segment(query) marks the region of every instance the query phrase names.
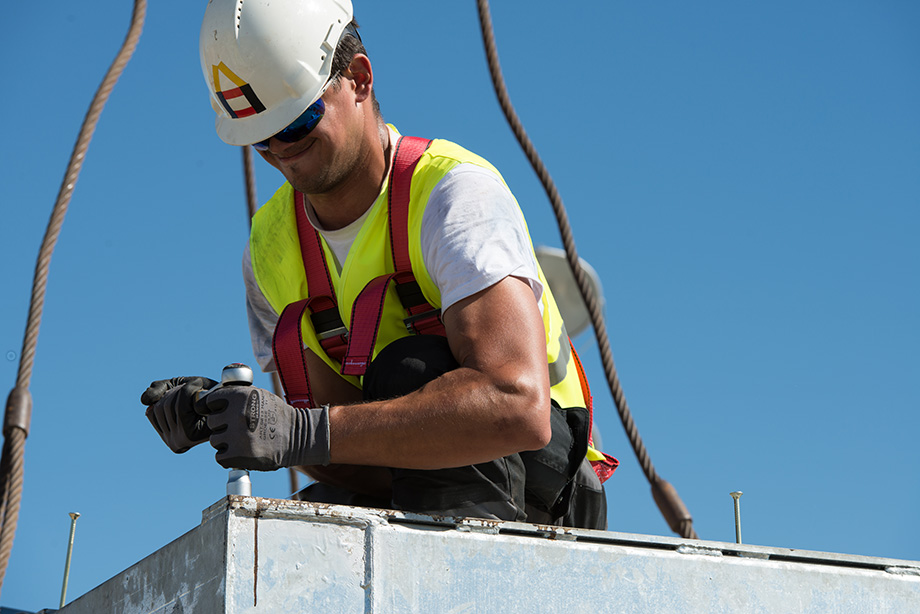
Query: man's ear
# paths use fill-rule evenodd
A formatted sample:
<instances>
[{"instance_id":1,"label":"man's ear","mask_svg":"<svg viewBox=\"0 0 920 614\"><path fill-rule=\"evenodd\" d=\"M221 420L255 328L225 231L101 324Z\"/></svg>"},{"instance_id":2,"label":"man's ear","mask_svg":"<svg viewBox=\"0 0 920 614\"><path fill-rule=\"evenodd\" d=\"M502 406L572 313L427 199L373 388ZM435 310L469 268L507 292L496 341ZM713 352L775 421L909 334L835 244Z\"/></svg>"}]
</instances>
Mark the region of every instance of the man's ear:
<instances>
[{"instance_id":1,"label":"man's ear","mask_svg":"<svg viewBox=\"0 0 920 614\"><path fill-rule=\"evenodd\" d=\"M352 80L354 84L357 102L362 102L370 98L373 87L373 70L369 58L362 54L356 54L352 60L346 72L348 77Z\"/></svg>"}]
</instances>

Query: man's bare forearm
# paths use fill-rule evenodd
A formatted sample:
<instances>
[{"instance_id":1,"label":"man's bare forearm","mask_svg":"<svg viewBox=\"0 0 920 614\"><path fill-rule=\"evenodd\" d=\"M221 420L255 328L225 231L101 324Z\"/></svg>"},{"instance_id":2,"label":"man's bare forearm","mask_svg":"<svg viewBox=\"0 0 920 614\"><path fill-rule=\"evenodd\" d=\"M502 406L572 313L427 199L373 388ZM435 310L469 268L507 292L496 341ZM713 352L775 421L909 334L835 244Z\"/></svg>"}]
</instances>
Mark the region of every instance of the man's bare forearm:
<instances>
[{"instance_id":1,"label":"man's bare forearm","mask_svg":"<svg viewBox=\"0 0 920 614\"><path fill-rule=\"evenodd\" d=\"M548 443L550 402L543 323L529 287L518 279L509 277L488 289L452 307L443 315L451 349L461 366L441 376L413 393L394 399L350 405L335 405L330 410L331 460L335 463L430 469L460 466L489 461L519 451L539 448Z\"/></svg>"}]
</instances>

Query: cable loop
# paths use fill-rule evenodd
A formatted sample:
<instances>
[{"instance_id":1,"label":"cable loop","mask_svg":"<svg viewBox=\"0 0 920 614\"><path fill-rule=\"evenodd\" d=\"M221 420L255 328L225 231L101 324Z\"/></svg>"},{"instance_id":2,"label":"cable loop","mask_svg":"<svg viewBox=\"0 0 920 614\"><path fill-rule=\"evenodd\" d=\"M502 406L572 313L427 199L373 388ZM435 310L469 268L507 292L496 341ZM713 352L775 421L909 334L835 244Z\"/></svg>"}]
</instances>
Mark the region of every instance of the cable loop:
<instances>
[{"instance_id":1,"label":"cable loop","mask_svg":"<svg viewBox=\"0 0 920 614\"><path fill-rule=\"evenodd\" d=\"M477 0L477 5L482 35L492 82L501 107L514 134L541 182L550 200L559 228L566 257L588 310L598 344L605 373L613 399L628 438L642 469L654 492L657 484L666 483L658 476L632 417L616 371L601 307L585 272L580 265L573 235L566 211L553 180L525 131L510 100L501 71L494 36L488 0ZM672 486L670 496L656 498L659 508L673 531L684 537L696 539L697 535L692 526L692 520ZM677 509L669 507L677 504Z\"/></svg>"},{"instance_id":2,"label":"cable loop","mask_svg":"<svg viewBox=\"0 0 920 614\"><path fill-rule=\"evenodd\" d=\"M141 34L146 10L146 0L135 0L130 28L120 50L99 87L88 110L75 145L39 251L34 275L31 299L16 384L10 397L15 397L13 405L8 404L4 425L5 438L0 466L0 566L0 590L3 583L11 552L17 524L23 484L23 457L28 428L28 416L22 416L24 399L28 397L31 408L31 399L29 391L51 260L76 183L98 120L111 92L135 50ZM11 406L15 414L9 415Z\"/></svg>"}]
</instances>

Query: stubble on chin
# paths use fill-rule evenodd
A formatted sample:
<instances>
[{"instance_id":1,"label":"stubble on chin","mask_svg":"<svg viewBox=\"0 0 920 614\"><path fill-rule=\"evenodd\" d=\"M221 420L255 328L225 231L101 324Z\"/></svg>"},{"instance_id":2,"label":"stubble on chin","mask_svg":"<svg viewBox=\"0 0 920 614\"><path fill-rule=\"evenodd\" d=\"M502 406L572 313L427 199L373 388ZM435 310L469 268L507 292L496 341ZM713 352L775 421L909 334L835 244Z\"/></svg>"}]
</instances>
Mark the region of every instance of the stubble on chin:
<instances>
[{"instance_id":1,"label":"stubble on chin","mask_svg":"<svg viewBox=\"0 0 920 614\"><path fill-rule=\"evenodd\" d=\"M334 191L358 173L360 173L363 160L360 147L356 144L352 146L341 148L338 154L324 161L320 167L308 172L297 173L293 172L286 173L288 180L294 188L303 193L309 195L326 194Z\"/></svg>"},{"instance_id":2,"label":"stubble on chin","mask_svg":"<svg viewBox=\"0 0 920 614\"><path fill-rule=\"evenodd\" d=\"M290 184L299 192L309 195L324 194L333 190L340 182L333 173L329 172L327 168L317 172L289 175L287 178Z\"/></svg>"}]
</instances>

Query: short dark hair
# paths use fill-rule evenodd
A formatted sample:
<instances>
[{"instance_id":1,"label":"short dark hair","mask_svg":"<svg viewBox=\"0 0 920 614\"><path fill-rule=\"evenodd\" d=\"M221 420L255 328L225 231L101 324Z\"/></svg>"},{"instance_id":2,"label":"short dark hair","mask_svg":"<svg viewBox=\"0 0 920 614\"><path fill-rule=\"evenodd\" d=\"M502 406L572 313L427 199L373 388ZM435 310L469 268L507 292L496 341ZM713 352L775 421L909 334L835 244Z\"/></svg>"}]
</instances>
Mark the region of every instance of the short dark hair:
<instances>
[{"instance_id":1,"label":"short dark hair","mask_svg":"<svg viewBox=\"0 0 920 614\"><path fill-rule=\"evenodd\" d=\"M331 67L332 82L330 87L337 88L340 86L340 76L350 65L356 54L368 55L365 47L358 33L359 26L356 20L352 19L338 43L335 50ZM376 98L375 94L372 89L371 94L375 112L378 116L381 116L379 103Z\"/></svg>"}]
</instances>

